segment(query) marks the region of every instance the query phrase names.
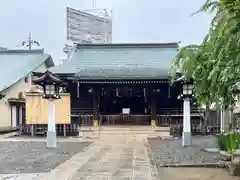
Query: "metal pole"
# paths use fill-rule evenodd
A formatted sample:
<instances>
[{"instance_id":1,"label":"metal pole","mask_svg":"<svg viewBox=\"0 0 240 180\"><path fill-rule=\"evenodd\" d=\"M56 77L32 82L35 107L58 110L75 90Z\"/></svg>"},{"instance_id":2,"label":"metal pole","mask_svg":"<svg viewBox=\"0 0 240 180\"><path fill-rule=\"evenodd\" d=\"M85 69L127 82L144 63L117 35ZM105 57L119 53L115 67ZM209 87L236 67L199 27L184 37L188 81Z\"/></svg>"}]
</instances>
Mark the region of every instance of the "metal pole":
<instances>
[{"instance_id":1,"label":"metal pole","mask_svg":"<svg viewBox=\"0 0 240 180\"><path fill-rule=\"evenodd\" d=\"M56 131L56 125L55 108L55 103L54 99L49 99L48 102L48 125L47 138L47 142L46 144L47 148L57 148L57 144Z\"/></svg>"},{"instance_id":2,"label":"metal pole","mask_svg":"<svg viewBox=\"0 0 240 180\"><path fill-rule=\"evenodd\" d=\"M182 141L182 146L184 147L191 146L192 142L191 133L191 125L190 108L190 98L186 97L188 98L184 98L183 106L184 106L183 122L183 126Z\"/></svg>"},{"instance_id":3,"label":"metal pole","mask_svg":"<svg viewBox=\"0 0 240 180\"><path fill-rule=\"evenodd\" d=\"M31 33L29 33L28 44L29 42L28 47L29 45L29 50L31 50L31 44L32 46L31 37Z\"/></svg>"}]
</instances>

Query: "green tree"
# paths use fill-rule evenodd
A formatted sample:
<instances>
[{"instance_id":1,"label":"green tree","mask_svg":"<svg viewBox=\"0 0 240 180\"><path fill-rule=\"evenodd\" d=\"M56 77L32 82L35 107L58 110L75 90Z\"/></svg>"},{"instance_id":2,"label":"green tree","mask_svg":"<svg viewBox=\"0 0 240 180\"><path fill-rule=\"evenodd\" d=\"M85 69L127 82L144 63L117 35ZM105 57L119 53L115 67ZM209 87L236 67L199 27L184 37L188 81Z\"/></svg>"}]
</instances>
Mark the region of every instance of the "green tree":
<instances>
[{"instance_id":1,"label":"green tree","mask_svg":"<svg viewBox=\"0 0 240 180\"><path fill-rule=\"evenodd\" d=\"M240 81L240 30L239 32L240 24L240 0L223 0L215 1L207 0L197 13L202 12L207 12L216 13L210 25L209 31L204 40L200 45L193 45L182 48L174 61L173 65L174 69L180 71L188 78L192 77L195 82L195 94L199 103L209 104L209 103L220 100L222 105L226 108L232 105L233 101L232 93L228 90L237 82Z\"/></svg>"}]
</instances>

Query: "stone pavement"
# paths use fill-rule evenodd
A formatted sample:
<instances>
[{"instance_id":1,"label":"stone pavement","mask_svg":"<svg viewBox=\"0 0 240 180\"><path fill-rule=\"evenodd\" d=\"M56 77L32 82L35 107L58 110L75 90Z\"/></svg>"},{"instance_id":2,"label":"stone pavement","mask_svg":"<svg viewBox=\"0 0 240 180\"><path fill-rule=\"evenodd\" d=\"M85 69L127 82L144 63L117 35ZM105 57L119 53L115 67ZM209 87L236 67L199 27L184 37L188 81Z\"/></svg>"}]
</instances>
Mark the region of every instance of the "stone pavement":
<instances>
[{"instance_id":1,"label":"stone pavement","mask_svg":"<svg viewBox=\"0 0 240 180\"><path fill-rule=\"evenodd\" d=\"M62 164L48 173L36 174L30 174L8 175L7 174L8 178L0 175L0 179L17 180L55 180L53 179L62 180L122 180L154 180L159 179L157 170L155 166L151 165L151 162L148 156L148 150L146 145L147 141L144 137L136 136L138 137L128 137L124 136L118 137L116 136L111 138L107 137L100 140L97 140L87 148L84 152L80 152L75 155L70 159L66 161Z\"/></svg>"},{"instance_id":2,"label":"stone pavement","mask_svg":"<svg viewBox=\"0 0 240 180\"><path fill-rule=\"evenodd\" d=\"M78 169L71 179L72 180L77 180L84 179L82 180L92 179L96 180L101 179L105 179L118 180L122 179L127 180L150 180L157 179L157 171L155 167L151 167L150 160L148 156L148 152L146 147L144 144L144 139L140 137L134 138L117 139L107 140L105 139L106 142L101 145L103 145L100 149L100 151L90 158L88 162Z\"/></svg>"},{"instance_id":3,"label":"stone pavement","mask_svg":"<svg viewBox=\"0 0 240 180\"><path fill-rule=\"evenodd\" d=\"M32 173L34 174L12 174L0 175L0 180L38 180L44 176L44 173L38 173L40 174L36 173Z\"/></svg>"},{"instance_id":4,"label":"stone pavement","mask_svg":"<svg viewBox=\"0 0 240 180\"><path fill-rule=\"evenodd\" d=\"M155 166L151 166L150 160L148 156L148 151L145 145L146 141L141 137L114 137L113 139L105 138L92 144L87 151L83 153L79 153L70 160L61 165L40 179L43 180L48 180L52 179L65 180L101 180L105 179L112 180L126 180L130 179L139 180L153 180L158 179L158 174Z\"/></svg>"}]
</instances>

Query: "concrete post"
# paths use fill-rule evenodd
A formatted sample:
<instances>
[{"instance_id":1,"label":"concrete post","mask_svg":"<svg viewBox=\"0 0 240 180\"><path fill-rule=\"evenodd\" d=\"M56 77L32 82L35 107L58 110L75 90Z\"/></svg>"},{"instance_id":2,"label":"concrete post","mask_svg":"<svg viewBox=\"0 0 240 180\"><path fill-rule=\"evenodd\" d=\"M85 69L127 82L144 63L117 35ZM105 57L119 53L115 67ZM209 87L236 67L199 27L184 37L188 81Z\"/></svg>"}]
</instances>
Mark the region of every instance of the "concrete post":
<instances>
[{"instance_id":1,"label":"concrete post","mask_svg":"<svg viewBox=\"0 0 240 180\"><path fill-rule=\"evenodd\" d=\"M183 121L183 128L182 141L182 145L183 147L190 146L191 146L192 142L191 133L191 125L190 108L190 99L188 98L184 98L183 107L184 105Z\"/></svg>"},{"instance_id":2,"label":"concrete post","mask_svg":"<svg viewBox=\"0 0 240 180\"><path fill-rule=\"evenodd\" d=\"M55 108L55 103L54 99L49 99L48 102L49 102L48 107L48 124L47 141L47 147L50 148L56 148L57 146L56 129Z\"/></svg>"}]
</instances>

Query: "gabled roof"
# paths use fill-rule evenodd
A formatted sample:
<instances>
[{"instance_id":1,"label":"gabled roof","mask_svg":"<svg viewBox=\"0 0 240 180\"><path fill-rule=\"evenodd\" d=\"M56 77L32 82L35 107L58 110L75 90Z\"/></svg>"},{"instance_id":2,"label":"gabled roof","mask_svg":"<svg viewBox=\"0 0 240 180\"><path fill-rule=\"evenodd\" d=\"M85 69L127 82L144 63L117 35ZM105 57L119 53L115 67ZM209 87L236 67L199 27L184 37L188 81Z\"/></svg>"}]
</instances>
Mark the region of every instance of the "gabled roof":
<instances>
[{"instance_id":1,"label":"gabled roof","mask_svg":"<svg viewBox=\"0 0 240 180\"><path fill-rule=\"evenodd\" d=\"M49 83L54 84L52 83L60 85L64 82L55 74L54 74L48 70L42 75L43 76L36 78L34 81L33 79L33 83L39 85L43 85L45 83Z\"/></svg>"},{"instance_id":2,"label":"gabled roof","mask_svg":"<svg viewBox=\"0 0 240 180\"><path fill-rule=\"evenodd\" d=\"M140 43L131 43L127 44L76 44L72 56L69 61L59 66L56 66L50 69L51 72L59 74L73 74L77 75L81 79L149 79L147 78L157 79L170 76L169 74L171 71L172 62L173 58L178 54L179 48L178 43L150 43L146 44Z\"/></svg>"},{"instance_id":3,"label":"gabled roof","mask_svg":"<svg viewBox=\"0 0 240 180\"><path fill-rule=\"evenodd\" d=\"M54 66L54 62L49 54L45 54L43 50L0 50L0 71L1 75L0 86L0 92L6 89L23 78L27 76L27 75L35 70L41 65L45 63L47 67L51 67Z\"/></svg>"}]
</instances>

